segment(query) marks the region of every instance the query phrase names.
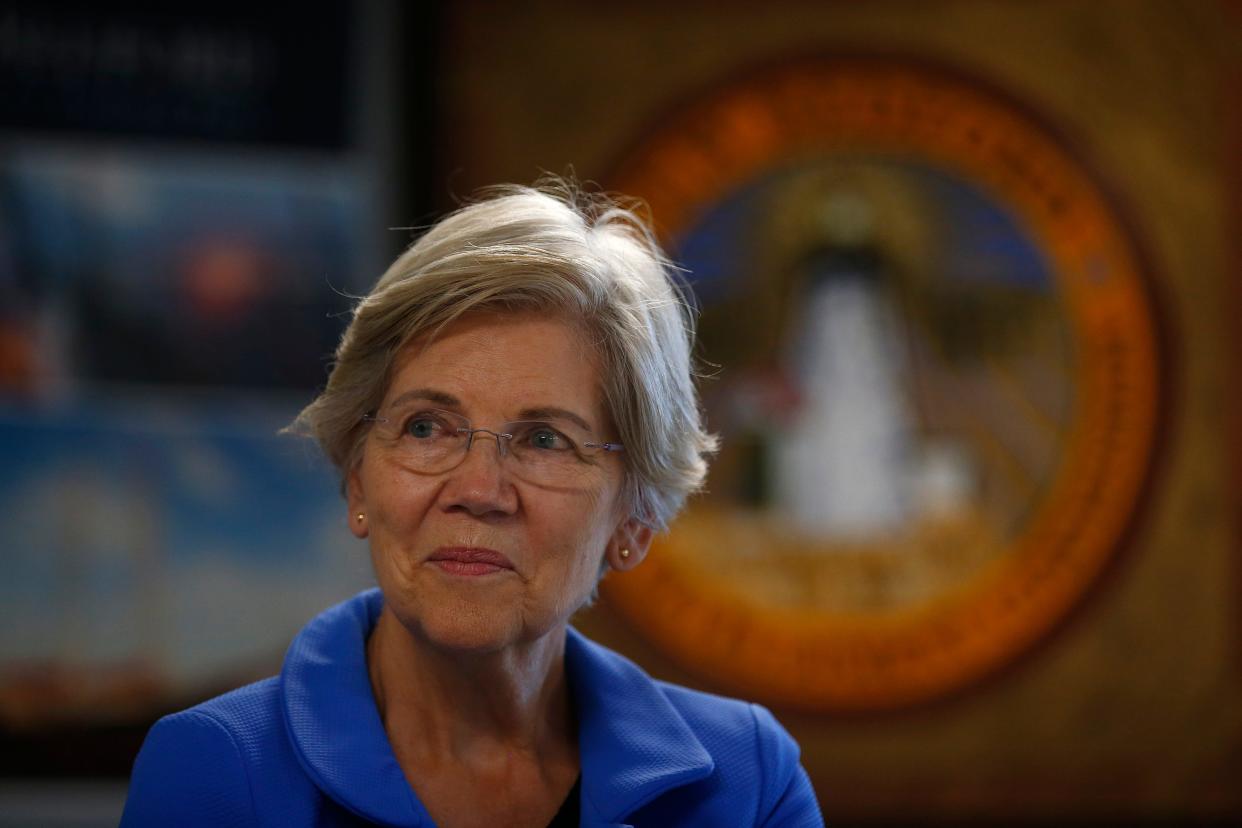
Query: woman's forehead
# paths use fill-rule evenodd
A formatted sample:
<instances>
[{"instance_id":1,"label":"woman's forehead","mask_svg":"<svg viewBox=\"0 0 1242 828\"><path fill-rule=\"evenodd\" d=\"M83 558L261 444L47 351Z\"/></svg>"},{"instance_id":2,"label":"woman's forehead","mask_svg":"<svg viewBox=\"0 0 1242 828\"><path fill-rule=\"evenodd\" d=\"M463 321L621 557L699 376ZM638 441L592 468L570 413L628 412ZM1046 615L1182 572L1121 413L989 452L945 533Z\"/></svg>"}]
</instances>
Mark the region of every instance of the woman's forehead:
<instances>
[{"instance_id":1,"label":"woman's forehead","mask_svg":"<svg viewBox=\"0 0 1242 828\"><path fill-rule=\"evenodd\" d=\"M522 411L561 409L577 413L588 422L599 422L606 416L599 354L578 325L560 317L523 313L519 314L475 313L452 322L431 338L411 340L398 352L384 405L391 405L398 401L420 400L453 409L491 408L486 413L514 417Z\"/></svg>"}]
</instances>

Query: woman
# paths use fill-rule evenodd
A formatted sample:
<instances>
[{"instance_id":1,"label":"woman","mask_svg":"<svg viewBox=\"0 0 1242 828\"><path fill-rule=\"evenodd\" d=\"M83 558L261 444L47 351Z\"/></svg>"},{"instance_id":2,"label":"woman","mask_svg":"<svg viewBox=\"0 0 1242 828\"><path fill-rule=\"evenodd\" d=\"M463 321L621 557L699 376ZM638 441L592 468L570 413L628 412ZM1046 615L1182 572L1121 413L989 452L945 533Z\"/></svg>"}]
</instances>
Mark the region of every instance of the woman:
<instances>
[{"instance_id":1,"label":"woman","mask_svg":"<svg viewBox=\"0 0 1242 828\"><path fill-rule=\"evenodd\" d=\"M624 572L642 563L651 541L701 484L714 440L703 429L691 372L692 322L651 233L631 212L563 185L553 189L507 188L444 219L397 259L355 311L341 342L326 390L301 413L294 427L313 435L342 474L352 532L367 541L379 586L316 617L293 642L280 675L158 721L136 760L123 825L293 825L494 826L599 825L820 825L821 818L794 742L765 709L654 681L629 661L584 639L567 625L608 569Z\"/></svg>"}]
</instances>

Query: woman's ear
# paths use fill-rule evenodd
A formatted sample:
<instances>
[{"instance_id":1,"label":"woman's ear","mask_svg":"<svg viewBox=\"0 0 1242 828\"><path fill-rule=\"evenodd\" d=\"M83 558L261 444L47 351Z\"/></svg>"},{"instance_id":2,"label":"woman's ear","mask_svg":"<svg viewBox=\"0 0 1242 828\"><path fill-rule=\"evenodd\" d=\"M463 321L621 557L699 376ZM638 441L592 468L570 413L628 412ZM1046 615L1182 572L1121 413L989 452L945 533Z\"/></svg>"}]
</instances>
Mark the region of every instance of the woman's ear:
<instances>
[{"instance_id":1,"label":"woman's ear","mask_svg":"<svg viewBox=\"0 0 1242 828\"><path fill-rule=\"evenodd\" d=\"M618 526L609 543L607 554L609 564L612 569L622 571L632 569L644 560L654 537L654 530L634 517L629 517Z\"/></svg>"},{"instance_id":2,"label":"woman's ear","mask_svg":"<svg viewBox=\"0 0 1242 828\"><path fill-rule=\"evenodd\" d=\"M369 535L369 517L367 513L365 493L361 481L359 470L360 464L356 464L346 477L346 489L348 509L348 522L351 532L359 539L366 539Z\"/></svg>"}]
</instances>

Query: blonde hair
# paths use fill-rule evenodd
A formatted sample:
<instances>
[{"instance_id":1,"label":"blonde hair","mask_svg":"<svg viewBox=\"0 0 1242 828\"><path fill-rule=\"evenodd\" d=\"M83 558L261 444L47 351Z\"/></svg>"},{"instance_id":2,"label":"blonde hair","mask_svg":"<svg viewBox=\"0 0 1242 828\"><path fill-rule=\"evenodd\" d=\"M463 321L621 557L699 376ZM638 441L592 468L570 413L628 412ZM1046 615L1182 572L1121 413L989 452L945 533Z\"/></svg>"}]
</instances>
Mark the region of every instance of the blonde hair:
<instances>
[{"instance_id":1,"label":"blonde hair","mask_svg":"<svg viewBox=\"0 0 1242 828\"><path fill-rule=\"evenodd\" d=\"M612 197L585 192L571 182L545 178L534 187L506 186L485 191L484 197L446 216L399 256L357 306L339 344L326 389L298 415L289 430L313 436L344 478L359 460L365 433L363 417L383 401L396 353L411 340L435 333L465 313L478 310L560 313L581 327L598 349L605 402L625 447L627 504L632 515L653 528L664 529L703 482L716 439L705 431L693 374L694 310L677 279L677 272L634 207Z\"/></svg>"}]
</instances>

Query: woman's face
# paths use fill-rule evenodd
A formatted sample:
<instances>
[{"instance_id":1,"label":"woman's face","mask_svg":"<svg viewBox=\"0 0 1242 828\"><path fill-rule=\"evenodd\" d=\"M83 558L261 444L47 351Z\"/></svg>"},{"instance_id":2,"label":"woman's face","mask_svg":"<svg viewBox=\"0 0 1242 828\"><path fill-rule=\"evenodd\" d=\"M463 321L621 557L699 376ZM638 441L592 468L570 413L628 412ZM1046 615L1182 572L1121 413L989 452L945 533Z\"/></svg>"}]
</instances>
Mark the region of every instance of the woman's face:
<instances>
[{"instance_id":1,"label":"woman's face","mask_svg":"<svg viewBox=\"0 0 1242 828\"><path fill-rule=\"evenodd\" d=\"M534 640L564 624L592 593L604 556L615 568L629 568L641 560L651 535L625 514L622 503L623 463L619 453L601 452L584 461L571 480L529 482L532 476L515 469L515 457L502 458L492 434L479 433L458 466L432 474L413 469L401 444L426 437L422 426L400 427L423 410L441 410L466 417L473 427L499 431L506 422L536 419L587 426L596 441L618 440L602 398L599 359L574 326L550 316L473 314L444 329L429 345L416 340L400 352L380 412L401 411L403 416L369 432L359 464L349 476L350 523L356 535L369 538L373 565L387 606L411 633L446 649L490 651ZM619 556L623 547L632 550L626 560Z\"/></svg>"}]
</instances>

